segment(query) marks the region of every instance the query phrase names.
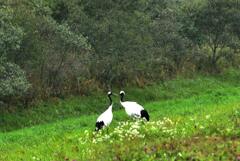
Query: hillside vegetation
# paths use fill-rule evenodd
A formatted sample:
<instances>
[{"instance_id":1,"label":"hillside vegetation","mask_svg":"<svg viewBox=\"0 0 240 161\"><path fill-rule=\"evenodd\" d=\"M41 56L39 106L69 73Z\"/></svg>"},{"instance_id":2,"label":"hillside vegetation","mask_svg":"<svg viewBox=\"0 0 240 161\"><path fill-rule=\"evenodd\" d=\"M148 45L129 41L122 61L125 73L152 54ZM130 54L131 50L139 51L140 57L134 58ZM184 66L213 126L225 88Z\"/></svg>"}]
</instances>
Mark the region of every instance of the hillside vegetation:
<instances>
[{"instance_id":1,"label":"hillside vegetation","mask_svg":"<svg viewBox=\"0 0 240 161\"><path fill-rule=\"evenodd\" d=\"M73 113L71 118L57 121L53 123L48 123L9 132L4 132L0 133L0 160L98 160L169 160L173 159L182 160L235 160L240 157L240 88L236 73L233 77L232 73L216 77L207 77L197 76L191 79L185 79L181 78L167 82L163 85L157 84L143 88L145 89L130 88L126 90L127 94L127 99L133 99L143 104L145 108L149 111L151 118L150 122L144 122L133 120L127 117L125 113L118 104L119 98L114 98L114 120L110 127L97 134L93 133L95 121L99 112L104 110L107 103L105 96L90 96L85 99L85 102L76 98L71 98L61 102L54 106L43 107L49 110L48 114L39 112L38 115L30 117L25 113L19 112L18 116L25 115L25 118L17 117L20 122L27 122L22 125L30 126L36 124L33 120L44 120L43 122L49 121L43 118L50 118L51 122L55 120L54 115L64 118L63 114L50 112L57 110L65 110L69 107L74 107L77 105L85 107L86 111L81 112L73 108L69 108L69 114ZM9 124L13 124L18 120L10 119L0 128L5 130L9 128ZM90 97L92 101L91 108L87 104ZM14 115L9 114L9 118L14 118ZM101 100L100 106L97 100ZM14 128L20 128L16 124Z\"/></svg>"},{"instance_id":2,"label":"hillside vegetation","mask_svg":"<svg viewBox=\"0 0 240 161\"><path fill-rule=\"evenodd\" d=\"M240 33L239 29L240 23L240 6L238 1L234 0L139 0L133 1L111 0L20 0L5 0L0 2L0 102L0 106L7 110L11 105L19 108L32 106L35 102L54 97L62 98L72 95L88 95L100 90L105 90L116 87L124 88L128 85L135 85L142 87L148 84L171 79L180 74L190 74L202 72L213 74L220 73L229 68L239 68L240 56Z\"/></svg>"}]
</instances>

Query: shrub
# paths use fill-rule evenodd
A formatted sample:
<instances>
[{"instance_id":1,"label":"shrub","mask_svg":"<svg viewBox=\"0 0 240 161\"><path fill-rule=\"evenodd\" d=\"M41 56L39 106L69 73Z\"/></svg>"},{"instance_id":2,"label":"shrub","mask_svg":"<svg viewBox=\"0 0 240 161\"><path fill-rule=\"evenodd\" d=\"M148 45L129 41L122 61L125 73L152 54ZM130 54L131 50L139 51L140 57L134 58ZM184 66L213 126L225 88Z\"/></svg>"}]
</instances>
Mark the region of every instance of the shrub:
<instances>
[{"instance_id":1,"label":"shrub","mask_svg":"<svg viewBox=\"0 0 240 161\"><path fill-rule=\"evenodd\" d=\"M12 63L6 63L2 61L0 63L0 100L1 100L6 103L10 103L10 100L14 97L22 96L28 89L30 86L26 78L25 72L17 65Z\"/></svg>"}]
</instances>

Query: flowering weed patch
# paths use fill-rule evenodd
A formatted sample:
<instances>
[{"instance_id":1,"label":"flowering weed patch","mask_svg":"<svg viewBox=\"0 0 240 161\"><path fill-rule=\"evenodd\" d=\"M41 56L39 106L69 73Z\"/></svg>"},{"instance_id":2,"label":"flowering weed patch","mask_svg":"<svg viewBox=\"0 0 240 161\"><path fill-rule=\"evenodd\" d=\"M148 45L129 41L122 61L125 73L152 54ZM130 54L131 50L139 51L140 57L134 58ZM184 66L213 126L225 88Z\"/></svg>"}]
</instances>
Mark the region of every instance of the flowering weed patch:
<instances>
[{"instance_id":1,"label":"flowering weed patch","mask_svg":"<svg viewBox=\"0 0 240 161\"><path fill-rule=\"evenodd\" d=\"M239 131L233 122L225 125L218 124L218 119L215 118L219 115L212 115L208 114L200 117L190 117L183 119L183 118L174 120L167 117L162 118L161 120L146 122L140 120L119 122L113 129L104 129L98 132L94 132L90 130L85 130L83 135L76 136L73 140L78 141L76 145L80 147L76 158L82 158L79 160L130 160L134 158L137 160L164 160L175 159L180 160L193 159L210 159L217 160L222 157L228 160L233 159L238 156L240 146ZM219 154L213 153L215 148Z\"/></svg>"}]
</instances>

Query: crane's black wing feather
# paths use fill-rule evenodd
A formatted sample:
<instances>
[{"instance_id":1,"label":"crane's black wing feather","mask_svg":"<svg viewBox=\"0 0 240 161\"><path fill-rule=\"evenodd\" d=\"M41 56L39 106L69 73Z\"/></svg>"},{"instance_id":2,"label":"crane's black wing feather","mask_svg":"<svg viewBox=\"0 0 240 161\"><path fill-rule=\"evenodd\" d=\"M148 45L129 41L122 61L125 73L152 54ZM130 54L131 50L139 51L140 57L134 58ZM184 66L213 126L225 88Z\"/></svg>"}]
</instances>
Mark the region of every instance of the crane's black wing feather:
<instances>
[{"instance_id":1,"label":"crane's black wing feather","mask_svg":"<svg viewBox=\"0 0 240 161\"><path fill-rule=\"evenodd\" d=\"M141 113L141 118L145 118L148 122L150 118L150 117L147 111L146 110L142 110Z\"/></svg>"},{"instance_id":2,"label":"crane's black wing feather","mask_svg":"<svg viewBox=\"0 0 240 161\"><path fill-rule=\"evenodd\" d=\"M103 121L99 121L97 122L96 123L96 127L95 131L98 131L103 128L104 124L105 125Z\"/></svg>"}]
</instances>

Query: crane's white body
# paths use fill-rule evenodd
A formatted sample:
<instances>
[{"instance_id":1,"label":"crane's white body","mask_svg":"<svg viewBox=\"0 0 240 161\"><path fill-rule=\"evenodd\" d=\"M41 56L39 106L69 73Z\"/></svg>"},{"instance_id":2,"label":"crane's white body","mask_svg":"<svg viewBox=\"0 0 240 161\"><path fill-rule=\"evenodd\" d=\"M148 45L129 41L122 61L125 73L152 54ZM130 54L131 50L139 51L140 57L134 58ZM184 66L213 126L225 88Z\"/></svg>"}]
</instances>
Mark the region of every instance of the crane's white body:
<instances>
[{"instance_id":1,"label":"crane's white body","mask_svg":"<svg viewBox=\"0 0 240 161\"><path fill-rule=\"evenodd\" d=\"M97 119L97 122L99 122L103 121L104 125L104 126L108 126L112 121L113 117L112 108L113 104L111 104L106 111L101 114Z\"/></svg>"},{"instance_id":2,"label":"crane's white body","mask_svg":"<svg viewBox=\"0 0 240 161\"><path fill-rule=\"evenodd\" d=\"M143 118L148 121L149 121L150 116L149 115L147 111L143 108L144 107L140 105L136 102L128 101L124 101L124 97L125 93L124 91L120 91L120 103L123 107L125 110L128 116L129 115L131 117L139 118Z\"/></svg>"},{"instance_id":3,"label":"crane's white body","mask_svg":"<svg viewBox=\"0 0 240 161\"><path fill-rule=\"evenodd\" d=\"M132 117L140 118L141 116L141 111L145 109L144 108L136 102L124 101L125 102L120 101L120 103L124 108L127 114L128 115Z\"/></svg>"}]
</instances>

